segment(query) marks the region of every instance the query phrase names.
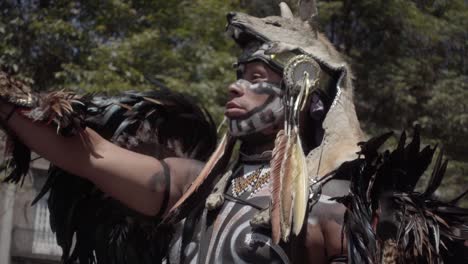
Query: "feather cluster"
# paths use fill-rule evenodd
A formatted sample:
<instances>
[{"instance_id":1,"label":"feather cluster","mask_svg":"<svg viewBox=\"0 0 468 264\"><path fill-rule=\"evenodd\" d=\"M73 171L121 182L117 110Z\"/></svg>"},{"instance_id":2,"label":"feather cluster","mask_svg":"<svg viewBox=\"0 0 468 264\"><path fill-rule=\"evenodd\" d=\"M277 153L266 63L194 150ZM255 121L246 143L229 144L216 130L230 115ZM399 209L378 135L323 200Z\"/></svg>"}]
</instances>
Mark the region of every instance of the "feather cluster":
<instances>
[{"instance_id":1,"label":"feather cluster","mask_svg":"<svg viewBox=\"0 0 468 264\"><path fill-rule=\"evenodd\" d=\"M71 135L75 135L81 132L85 126L85 105L82 101L86 99L78 96L73 93L63 91L59 91L46 94L39 94L33 93L30 87L26 83L16 79L4 72L0 72L0 99L20 108L17 112L35 121L48 123L56 127L58 134L66 136ZM29 170L29 165L31 157L31 151L23 144L7 128L6 130L8 137L7 159L6 164L8 165L4 169L8 170L8 176L4 181L15 183L23 183L25 177Z\"/></svg>"},{"instance_id":2,"label":"feather cluster","mask_svg":"<svg viewBox=\"0 0 468 264\"><path fill-rule=\"evenodd\" d=\"M396 150L379 153L378 149L392 134L386 134L361 144L361 157L356 160L345 163L337 170L336 177L350 176L351 180L350 195L336 199L347 207L344 227L347 235L348 247L348 256L353 263L466 263L468 259L463 244L468 238L468 209L461 208L452 202L443 202L434 198L434 193L441 184L447 165L447 161L443 161L441 153L437 158L426 189L422 192L415 192L415 186L431 162L435 149L428 146L420 150L420 140L419 131L417 127L412 141L406 146L406 136L403 132Z\"/></svg>"},{"instance_id":3,"label":"feather cluster","mask_svg":"<svg viewBox=\"0 0 468 264\"><path fill-rule=\"evenodd\" d=\"M214 122L208 112L203 108L192 98L184 94L174 92L164 87L152 91L142 92L129 91L114 97L94 97L88 108L87 125L103 132L115 143L123 147L130 149L138 148L140 152L159 158L169 155L206 161L214 150L217 136ZM105 122L109 128L103 127L103 112L107 113ZM154 147L148 148L148 144ZM110 127L113 131L108 131Z\"/></svg>"},{"instance_id":4,"label":"feather cluster","mask_svg":"<svg viewBox=\"0 0 468 264\"><path fill-rule=\"evenodd\" d=\"M202 161L207 159L216 146L216 128L212 119L207 112L188 96L171 91L164 87L160 87L148 92L128 92L114 97L102 96L87 97L76 102L77 97L62 91L40 96L35 107L30 110L26 109L24 114L37 121L52 123L59 121L62 125L66 117L73 117L76 112L76 108L84 103L84 124L94 130L108 140L137 152L161 158L173 156L178 157L190 157ZM49 193L48 203L51 226L63 251L62 263L80 263L84 264L105 263L121 264L130 263L160 263L165 256L172 231L171 227L161 224L161 219L155 219L138 214L102 192L91 182L68 173L52 165L50 169L47 181L33 203L37 201ZM22 168L28 167L30 158L23 155L16 160L22 164ZM29 149L24 146L24 150L29 153ZM74 119L69 119L71 125ZM16 146L13 151L19 151Z\"/></svg>"},{"instance_id":5,"label":"feather cluster","mask_svg":"<svg viewBox=\"0 0 468 264\"><path fill-rule=\"evenodd\" d=\"M47 124L53 124L56 128L58 134L66 136L72 135L76 135L84 129L85 125L85 121L84 121L86 113L85 98L77 95L75 93L63 91L57 91L45 94L38 94L38 102L37 106L27 109L21 111L25 116L37 122L44 122Z\"/></svg>"},{"instance_id":6,"label":"feather cluster","mask_svg":"<svg viewBox=\"0 0 468 264\"><path fill-rule=\"evenodd\" d=\"M37 99L31 91L31 87L24 82L14 78L5 72L0 71L0 99L18 106L23 107L27 107L31 108L37 105Z\"/></svg>"},{"instance_id":7,"label":"feather cluster","mask_svg":"<svg viewBox=\"0 0 468 264\"><path fill-rule=\"evenodd\" d=\"M284 98L285 116L285 129L278 132L275 142L275 146L270 164L271 172L270 190L272 195L271 210L272 241L277 244L282 240L286 242L289 240L291 233L297 236L302 229L306 215L307 210L309 186L308 185L308 173L306 163L306 159L299 132L299 114L305 103L310 92L311 85L308 81L308 75L305 71L303 82L292 87L287 87Z\"/></svg>"},{"instance_id":8,"label":"feather cluster","mask_svg":"<svg viewBox=\"0 0 468 264\"><path fill-rule=\"evenodd\" d=\"M297 132L291 132L291 136L286 136L284 130L281 130L277 136L271 162L271 178L270 187L272 195L271 214L272 236L273 242L277 244L281 239L287 243L291 232L295 235L299 234L302 228L306 216L308 197L308 176L305 157L301 142Z\"/></svg>"}]
</instances>

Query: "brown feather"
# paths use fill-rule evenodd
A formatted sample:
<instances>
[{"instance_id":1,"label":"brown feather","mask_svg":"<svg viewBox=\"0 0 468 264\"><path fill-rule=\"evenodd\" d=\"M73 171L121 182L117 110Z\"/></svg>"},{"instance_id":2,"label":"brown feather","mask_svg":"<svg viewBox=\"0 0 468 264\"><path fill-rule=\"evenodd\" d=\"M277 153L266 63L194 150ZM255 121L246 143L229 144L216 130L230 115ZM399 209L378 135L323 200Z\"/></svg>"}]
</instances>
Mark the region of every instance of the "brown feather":
<instances>
[{"instance_id":1,"label":"brown feather","mask_svg":"<svg viewBox=\"0 0 468 264\"><path fill-rule=\"evenodd\" d=\"M16 79L4 72L0 71L0 98L6 101L21 107L34 107L37 101L37 98L32 94L31 89L27 84L21 81Z\"/></svg>"},{"instance_id":2,"label":"brown feather","mask_svg":"<svg viewBox=\"0 0 468 264\"><path fill-rule=\"evenodd\" d=\"M278 244L281 238L281 222L280 218L281 206L281 194L280 196L281 188L281 167L283 160L286 148L286 139L284 130L280 130L277 134L275 142L275 147L272 154L272 158L270 162L270 191L272 196L271 211L271 219L272 235L272 239L275 244Z\"/></svg>"},{"instance_id":3,"label":"brown feather","mask_svg":"<svg viewBox=\"0 0 468 264\"><path fill-rule=\"evenodd\" d=\"M282 182L281 189L281 234L283 241L287 242L291 231L292 213L294 198L294 194L293 187L294 183L292 165L293 160L291 159L293 147L294 143L295 145L296 138L295 134L292 130L287 137L286 149L282 164L281 175Z\"/></svg>"},{"instance_id":4,"label":"brown feather","mask_svg":"<svg viewBox=\"0 0 468 264\"><path fill-rule=\"evenodd\" d=\"M400 250L399 252L397 244L395 241L391 240L385 240L384 243L382 253L383 251L382 258L382 263L389 264L396 264L400 263L399 260Z\"/></svg>"},{"instance_id":5,"label":"brown feather","mask_svg":"<svg viewBox=\"0 0 468 264\"><path fill-rule=\"evenodd\" d=\"M180 215L181 211L186 210L187 205L192 206L194 205L190 202L195 202L193 198L199 189L205 189L200 187L207 184L209 185L213 183L216 178L214 177L212 172L215 167L226 154L231 151L235 141L233 139L229 134L225 134L217 148L208 161L198 176L190 186L189 188L176 203L171 209L163 221L167 223L172 223L176 221L180 220ZM207 191L207 196L209 193Z\"/></svg>"}]
</instances>

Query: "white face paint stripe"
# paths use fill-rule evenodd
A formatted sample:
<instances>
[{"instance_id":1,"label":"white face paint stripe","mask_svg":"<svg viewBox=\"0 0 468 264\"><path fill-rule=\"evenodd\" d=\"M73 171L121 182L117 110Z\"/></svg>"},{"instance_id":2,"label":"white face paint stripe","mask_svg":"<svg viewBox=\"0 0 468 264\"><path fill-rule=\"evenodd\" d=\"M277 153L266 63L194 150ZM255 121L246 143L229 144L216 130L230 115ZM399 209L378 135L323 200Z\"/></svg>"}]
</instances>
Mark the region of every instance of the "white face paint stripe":
<instances>
[{"instance_id":1,"label":"white face paint stripe","mask_svg":"<svg viewBox=\"0 0 468 264\"><path fill-rule=\"evenodd\" d=\"M281 117L283 116L284 110L281 98L277 97L272 101L261 111L255 113L248 118L240 120L230 120L230 131L233 136L241 136L251 134L263 130L276 124L282 120ZM265 115L268 115L269 117L268 121L265 120Z\"/></svg>"},{"instance_id":2,"label":"white face paint stripe","mask_svg":"<svg viewBox=\"0 0 468 264\"><path fill-rule=\"evenodd\" d=\"M263 90L267 90L272 91L278 96L282 96L283 95L283 91L278 84L277 84L266 82L255 83L253 84L248 81L244 79L239 79L233 84L243 88L251 90L257 93L262 93Z\"/></svg>"},{"instance_id":3,"label":"white face paint stripe","mask_svg":"<svg viewBox=\"0 0 468 264\"><path fill-rule=\"evenodd\" d=\"M250 116L244 119L229 119L229 129L232 136L242 136L259 132L265 129L280 123L284 114L284 109L282 99L281 100L282 90L277 85L270 83L264 82L253 84L248 81L243 79L238 79L234 85L240 86L245 89L249 89L259 93L270 94L272 99L267 101L264 105L259 107L257 112L250 113ZM271 92L264 92L269 91Z\"/></svg>"}]
</instances>

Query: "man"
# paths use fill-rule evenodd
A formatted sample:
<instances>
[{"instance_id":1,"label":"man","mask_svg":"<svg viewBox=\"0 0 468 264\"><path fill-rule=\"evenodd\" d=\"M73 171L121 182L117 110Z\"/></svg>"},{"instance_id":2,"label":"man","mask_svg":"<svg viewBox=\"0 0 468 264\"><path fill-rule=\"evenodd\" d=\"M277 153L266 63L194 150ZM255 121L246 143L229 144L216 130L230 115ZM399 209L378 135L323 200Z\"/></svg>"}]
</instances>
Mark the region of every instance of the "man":
<instances>
[{"instance_id":1,"label":"man","mask_svg":"<svg viewBox=\"0 0 468 264\"><path fill-rule=\"evenodd\" d=\"M313 183L339 166L342 162L355 157L356 145L362 136L352 102L352 89L350 73L345 63L329 42L308 21L314 10L303 20L294 18L286 5L282 4L282 17L269 17L260 19L243 14L228 14L228 29L243 51L238 63L239 80L228 87L229 100L226 106L225 116L229 122L229 133L206 164L191 159L177 158L167 158L160 160L121 148L105 140L91 129L87 128L80 136L66 137L58 136L53 129L45 125L32 122L8 103L0 102L0 117L4 125L26 145L58 167L91 181L102 190L137 211L150 216L164 216L167 222L176 224L177 232L171 244L167 259L168 263L310 263L346 262L346 246L343 240L341 224L345 208L327 198L347 194L346 182L334 180L317 189L311 188L305 220L292 217L294 223L304 220L297 233L281 230L281 242L276 237L273 242L269 218L269 205L275 192L270 190L270 163L278 131L284 130L285 105L289 97L285 83L290 76L285 76L284 72L288 62L296 56L305 55L312 60L313 68L310 86L315 90L304 102L304 106L298 115L299 140L303 145L303 154L308 153L308 179ZM203 202L207 196L218 175L225 175L213 190L214 194L221 194L225 201L211 203L209 196L206 209ZM228 165L235 141L241 141L239 157L232 165ZM299 80L304 76L304 71L299 71ZM267 220L261 221L262 212Z\"/></svg>"}]
</instances>

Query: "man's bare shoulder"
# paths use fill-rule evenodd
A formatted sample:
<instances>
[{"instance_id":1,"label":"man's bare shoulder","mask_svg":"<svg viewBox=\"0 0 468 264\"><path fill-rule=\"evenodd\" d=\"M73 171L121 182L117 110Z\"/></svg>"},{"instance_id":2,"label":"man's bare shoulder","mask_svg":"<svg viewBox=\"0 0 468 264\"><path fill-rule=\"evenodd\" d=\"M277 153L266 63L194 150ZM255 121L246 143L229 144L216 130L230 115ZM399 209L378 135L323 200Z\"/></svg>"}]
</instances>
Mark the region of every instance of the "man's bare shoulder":
<instances>
[{"instance_id":1,"label":"man's bare shoulder","mask_svg":"<svg viewBox=\"0 0 468 264\"><path fill-rule=\"evenodd\" d=\"M321 256L323 263L327 263L335 258L346 254L346 242L343 236L342 228L346 209L343 205L332 200L331 198L342 196L348 194L349 186L349 181L343 180L332 180L323 185L322 194L319 200L311 209L308 220L308 227L307 242L310 245L305 245L312 250L317 250L317 248L313 249L311 245L320 245L321 249L324 253L320 254L315 253L313 257Z\"/></svg>"},{"instance_id":2,"label":"man's bare shoulder","mask_svg":"<svg viewBox=\"0 0 468 264\"><path fill-rule=\"evenodd\" d=\"M349 190L349 181L343 180L331 180L325 184L322 188L322 193L320 197L318 202L311 208L309 215L310 220L317 223L332 220L336 222L341 225L344 212L345 212L345 207L341 204L336 202L331 198L347 195Z\"/></svg>"},{"instance_id":3,"label":"man's bare shoulder","mask_svg":"<svg viewBox=\"0 0 468 264\"><path fill-rule=\"evenodd\" d=\"M193 182L203 168L205 164L205 162L193 159L171 157L169 158L165 158L164 160L168 165L170 169L171 177L172 184L177 187L182 194L187 187Z\"/></svg>"}]
</instances>

